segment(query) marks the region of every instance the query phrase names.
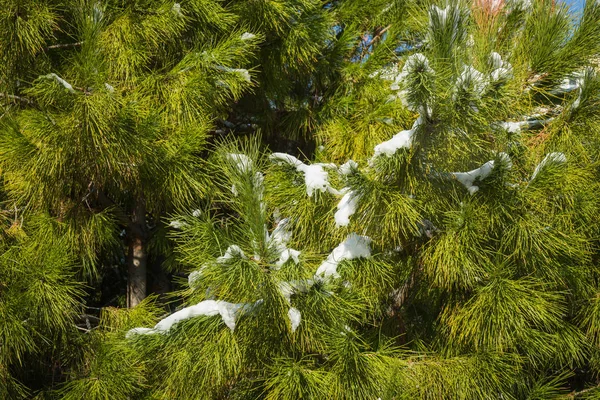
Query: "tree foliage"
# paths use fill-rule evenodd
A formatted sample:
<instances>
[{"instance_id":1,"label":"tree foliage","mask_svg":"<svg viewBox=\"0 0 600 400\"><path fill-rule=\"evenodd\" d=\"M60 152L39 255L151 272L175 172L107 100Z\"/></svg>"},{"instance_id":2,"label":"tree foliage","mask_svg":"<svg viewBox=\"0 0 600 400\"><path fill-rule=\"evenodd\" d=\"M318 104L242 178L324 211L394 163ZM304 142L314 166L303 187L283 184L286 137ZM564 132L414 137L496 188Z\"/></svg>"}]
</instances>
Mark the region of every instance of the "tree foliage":
<instances>
[{"instance_id":1,"label":"tree foliage","mask_svg":"<svg viewBox=\"0 0 600 400\"><path fill-rule=\"evenodd\" d=\"M0 170L4 228L0 245L0 394L8 398L168 399L292 399L303 398L370 399L592 398L598 395L600 319L598 300L600 77L596 71L600 48L600 3L588 0L578 20L563 3L549 0L450 1L186 0L110 0L2 1L0 15L1 90L5 113L0 117ZM149 297L131 309L122 308L125 287L131 284L137 238L149 258ZM168 289L156 288L167 273Z\"/></svg>"}]
</instances>

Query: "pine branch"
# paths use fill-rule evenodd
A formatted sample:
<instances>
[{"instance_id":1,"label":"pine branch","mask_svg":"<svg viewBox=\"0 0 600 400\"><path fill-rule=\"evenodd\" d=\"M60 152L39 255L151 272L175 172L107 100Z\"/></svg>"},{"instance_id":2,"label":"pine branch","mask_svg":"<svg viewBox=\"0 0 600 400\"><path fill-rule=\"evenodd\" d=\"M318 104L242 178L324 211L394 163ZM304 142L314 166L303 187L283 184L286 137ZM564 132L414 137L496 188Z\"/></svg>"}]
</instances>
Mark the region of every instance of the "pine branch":
<instances>
[{"instance_id":1,"label":"pine branch","mask_svg":"<svg viewBox=\"0 0 600 400\"><path fill-rule=\"evenodd\" d=\"M2 93L0 93L0 97L7 98L5 99L15 100L26 103L27 104L33 104L35 103L31 100L27 98L21 96L13 95Z\"/></svg>"},{"instance_id":2,"label":"pine branch","mask_svg":"<svg viewBox=\"0 0 600 400\"><path fill-rule=\"evenodd\" d=\"M600 385L598 385L596 386L581 390L582 391L574 391L568 394L566 398L573 399L588 392L596 390L599 388L600 388Z\"/></svg>"},{"instance_id":3,"label":"pine branch","mask_svg":"<svg viewBox=\"0 0 600 400\"><path fill-rule=\"evenodd\" d=\"M56 44L45 47L44 50L46 52L53 49L67 48L72 47L77 47L81 46L84 42L85 41L80 41L80 42L61 44Z\"/></svg>"},{"instance_id":4,"label":"pine branch","mask_svg":"<svg viewBox=\"0 0 600 400\"><path fill-rule=\"evenodd\" d=\"M361 58L363 58L366 54L367 53L369 48L375 43L375 41L379 40L385 32L386 32L391 28L391 24L389 24L389 25L382 29L377 32L369 42L365 44L361 53Z\"/></svg>"}]
</instances>

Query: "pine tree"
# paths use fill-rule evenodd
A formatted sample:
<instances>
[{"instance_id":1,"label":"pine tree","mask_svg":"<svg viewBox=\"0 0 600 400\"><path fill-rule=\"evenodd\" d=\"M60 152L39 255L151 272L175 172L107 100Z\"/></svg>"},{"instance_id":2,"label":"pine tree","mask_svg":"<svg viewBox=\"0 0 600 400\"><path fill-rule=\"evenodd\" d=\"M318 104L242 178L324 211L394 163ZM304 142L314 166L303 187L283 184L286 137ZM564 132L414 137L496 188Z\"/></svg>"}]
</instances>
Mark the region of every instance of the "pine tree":
<instances>
[{"instance_id":1,"label":"pine tree","mask_svg":"<svg viewBox=\"0 0 600 400\"><path fill-rule=\"evenodd\" d=\"M578 22L563 4L550 0L454 1L341 1L291 0L162 2L126 1L11 4L2 23L3 89L8 108L2 119L0 159L8 227L2 241L2 317L1 344L11 343L0 361L4 394L16 398L27 391L29 356L55 351L70 379L58 387L45 383L28 389L63 399L194 398L470 399L493 398L578 398L599 396L598 242L600 118L600 79L594 69L600 53L600 2L588 1ZM102 258L119 255L119 229L123 228L129 245L130 285L148 251L172 271L182 271L168 308L158 296L128 298L132 309L103 307L98 320L78 334L75 328L84 294L82 279L102 275ZM37 299L27 280L45 284L47 296ZM17 41L9 28L28 22ZM28 335L22 328L22 319L36 326ZM61 48L47 44L61 38Z\"/></svg>"}]
</instances>

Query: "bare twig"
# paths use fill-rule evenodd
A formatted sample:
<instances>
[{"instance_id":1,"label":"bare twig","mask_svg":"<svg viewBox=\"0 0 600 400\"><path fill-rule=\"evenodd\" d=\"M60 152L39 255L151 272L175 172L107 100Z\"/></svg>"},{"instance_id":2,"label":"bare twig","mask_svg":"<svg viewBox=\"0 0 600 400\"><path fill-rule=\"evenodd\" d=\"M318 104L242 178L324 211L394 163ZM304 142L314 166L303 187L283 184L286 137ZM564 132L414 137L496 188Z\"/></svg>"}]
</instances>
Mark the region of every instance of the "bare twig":
<instances>
[{"instance_id":1,"label":"bare twig","mask_svg":"<svg viewBox=\"0 0 600 400\"><path fill-rule=\"evenodd\" d=\"M15 95L12 95L4 93L0 93L0 97L12 100L17 100L23 102L27 104L33 104L33 101L27 98Z\"/></svg>"},{"instance_id":2,"label":"bare twig","mask_svg":"<svg viewBox=\"0 0 600 400\"><path fill-rule=\"evenodd\" d=\"M567 397L567 398L571 399L591 391L598 389L600 386L595 386L579 391L574 391L568 394Z\"/></svg>"},{"instance_id":3,"label":"bare twig","mask_svg":"<svg viewBox=\"0 0 600 400\"><path fill-rule=\"evenodd\" d=\"M361 58L365 55L368 50L373 44L375 41L380 39L384 33L390 29L391 28L391 24L378 31L369 42L365 44L362 51Z\"/></svg>"},{"instance_id":4,"label":"bare twig","mask_svg":"<svg viewBox=\"0 0 600 400\"><path fill-rule=\"evenodd\" d=\"M56 44L48 46L44 49L44 51L48 51L49 50L63 48L72 47L76 47L81 46L84 42L85 41L81 41L79 42L63 44Z\"/></svg>"}]
</instances>

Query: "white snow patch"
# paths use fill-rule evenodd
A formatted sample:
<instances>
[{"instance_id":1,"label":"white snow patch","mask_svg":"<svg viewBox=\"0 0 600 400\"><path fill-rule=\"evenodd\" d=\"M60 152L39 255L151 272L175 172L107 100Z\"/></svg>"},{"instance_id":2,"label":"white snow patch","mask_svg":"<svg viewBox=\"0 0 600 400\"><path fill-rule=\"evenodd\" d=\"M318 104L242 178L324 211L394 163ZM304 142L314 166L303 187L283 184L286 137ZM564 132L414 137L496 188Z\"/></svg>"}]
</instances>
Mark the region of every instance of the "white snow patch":
<instances>
[{"instance_id":1,"label":"white snow patch","mask_svg":"<svg viewBox=\"0 0 600 400\"><path fill-rule=\"evenodd\" d=\"M564 153L558 152L554 152L546 155L546 156L536 167L530 180L533 181L540 171L548 164L561 164L566 163L567 159Z\"/></svg>"},{"instance_id":2,"label":"white snow patch","mask_svg":"<svg viewBox=\"0 0 600 400\"><path fill-rule=\"evenodd\" d=\"M229 329L233 331L236 325L235 319L238 313L242 310L250 308L254 305L260 304L261 300L253 304L236 304L223 301L205 300L197 304L184 308L172 314L158 322L153 328L133 328L127 332L126 337L129 338L135 335L143 334L168 333L173 326L179 322L200 316L210 316L221 315L222 320Z\"/></svg>"},{"instance_id":3,"label":"white snow patch","mask_svg":"<svg viewBox=\"0 0 600 400\"><path fill-rule=\"evenodd\" d=\"M196 285L196 281L197 283L200 279L204 270L207 266L208 265L204 264L197 270L191 272L188 276L188 286L193 289Z\"/></svg>"},{"instance_id":4,"label":"white snow patch","mask_svg":"<svg viewBox=\"0 0 600 400\"><path fill-rule=\"evenodd\" d=\"M253 161L249 157L244 154L234 153L227 154L227 158L234 163L235 163L238 170L243 173L246 173L251 170L253 165Z\"/></svg>"},{"instance_id":5,"label":"white snow patch","mask_svg":"<svg viewBox=\"0 0 600 400\"><path fill-rule=\"evenodd\" d=\"M280 257L279 259L275 264L276 268L281 268L290 258L294 261L295 265L299 263L299 257L301 253L300 251L292 249L286 249L280 253Z\"/></svg>"},{"instance_id":6,"label":"white snow patch","mask_svg":"<svg viewBox=\"0 0 600 400\"><path fill-rule=\"evenodd\" d=\"M293 307L291 307L288 311L288 318L290 319L292 331L294 333L300 324L301 320L301 314L299 310Z\"/></svg>"},{"instance_id":7,"label":"white snow patch","mask_svg":"<svg viewBox=\"0 0 600 400\"><path fill-rule=\"evenodd\" d=\"M491 77L493 81L496 81L504 79L508 79L512 76L512 72L513 68L511 64L507 62L502 60L502 58L500 54L496 52L492 52L490 55L490 61L492 68Z\"/></svg>"},{"instance_id":8,"label":"white snow patch","mask_svg":"<svg viewBox=\"0 0 600 400\"><path fill-rule=\"evenodd\" d=\"M410 130L404 130L400 132L395 135L389 140L376 145L374 149L375 153L371 161L375 158L383 154L384 154L388 157L390 157L397 152L400 148L410 148L412 141L413 136L419 126L423 124L423 118L421 115L414 123Z\"/></svg>"},{"instance_id":9,"label":"white snow patch","mask_svg":"<svg viewBox=\"0 0 600 400\"><path fill-rule=\"evenodd\" d=\"M188 224L182 221L178 220L174 220L169 223L169 226L173 227L175 229L181 229L184 227L188 226Z\"/></svg>"},{"instance_id":10,"label":"white snow patch","mask_svg":"<svg viewBox=\"0 0 600 400\"><path fill-rule=\"evenodd\" d=\"M339 277L337 271L337 267L340 262L344 260L350 260L360 258L367 258L371 256L370 246L371 238L364 236L360 236L355 233L352 233L339 245L332 251L324 262L320 265L315 274L315 278L324 277L324 278L333 277Z\"/></svg>"},{"instance_id":11,"label":"white snow patch","mask_svg":"<svg viewBox=\"0 0 600 400\"><path fill-rule=\"evenodd\" d=\"M241 35L241 40L245 41L246 40L250 40L256 37L256 35L252 33L246 32Z\"/></svg>"},{"instance_id":12,"label":"white snow patch","mask_svg":"<svg viewBox=\"0 0 600 400\"><path fill-rule=\"evenodd\" d=\"M379 77L384 80L386 80L393 81L397 79L398 73L398 65L394 65L390 67L384 67L380 69L375 71L369 75L370 78L374 78Z\"/></svg>"},{"instance_id":13,"label":"white snow patch","mask_svg":"<svg viewBox=\"0 0 600 400\"><path fill-rule=\"evenodd\" d=\"M48 79L53 79L55 80L71 93L74 93L75 91L72 86L72 85L56 74L55 73L51 73L44 76L44 77Z\"/></svg>"},{"instance_id":14,"label":"white snow patch","mask_svg":"<svg viewBox=\"0 0 600 400\"><path fill-rule=\"evenodd\" d=\"M346 188L341 191L345 193L340 201L337 206L337 210L334 216L337 227L347 226L350 222L350 218L356 211L360 198L361 197L354 192Z\"/></svg>"},{"instance_id":15,"label":"white snow patch","mask_svg":"<svg viewBox=\"0 0 600 400\"><path fill-rule=\"evenodd\" d=\"M192 216L196 217L200 217L201 215L201 210L197 209L196 209L192 211Z\"/></svg>"},{"instance_id":16,"label":"white snow patch","mask_svg":"<svg viewBox=\"0 0 600 400\"><path fill-rule=\"evenodd\" d=\"M247 259L246 255L244 253L241 248L237 245L230 245L223 256L218 257L216 261L219 263L227 263L231 260L236 259Z\"/></svg>"},{"instance_id":17,"label":"white snow patch","mask_svg":"<svg viewBox=\"0 0 600 400\"><path fill-rule=\"evenodd\" d=\"M233 68L222 66L216 66L215 68L221 71L233 73L236 73L242 76L243 79L248 82L251 82L251 77L249 71L246 69L237 68Z\"/></svg>"},{"instance_id":18,"label":"white snow patch","mask_svg":"<svg viewBox=\"0 0 600 400\"><path fill-rule=\"evenodd\" d=\"M267 232L267 242L276 250L279 255L279 260L274 264L277 269L281 268L290 258L297 264L299 263L299 257L301 253L300 251L288 248L287 244L291 238L291 232L289 228L290 221L289 218L281 219L269 237Z\"/></svg>"},{"instance_id":19,"label":"white snow patch","mask_svg":"<svg viewBox=\"0 0 600 400\"><path fill-rule=\"evenodd\" d=\"M180 17L182 17L183 16L181 12L181 5L178 3L174 3L171 9L171 10L175 16Z\"/></svg>"},{"instance_id":20,"label":"white snow patch","mask_svg":"<svg viewBox=\"0 0 600 400\"><path fill-rule=\"evenodd\" d=\"M493 170L495 166L494 160L492 160L487 162L480 167L471 171L467 172L460 172L452 173L453 177L454 175L458 181L465 186L471 195L475 193L479 190L479 186L478 186L473 183L477 180L481 181L485 179L490 175ZM500 153L499 157L507 167L507 168L511 168L512 164L509 157L506 153Z\"/></svg>"},{"instance_id":21,"label":"white snow patch","mask_svg":"<svg viewBox=\"0 0 600 400\"><path fill-rule=\"evenodd\" d=\"M348 160L347 162L343 164L339 167L338 172L341 175L345 176L350 175L353 171L358 169L358 165L355 161L351 160Z\"/></svg>"},{"instance_id":22,"label":"white snow patch","mask_svg":"<svg viewBox=\"0 0 600 400\"><path fill-rule=\"evenodd\" d=\"M395 82L399 83L404 80L407 76L416 72L416 71L420 71L432 74L436 72L430 67L429 62L426 56L421 53L416 53L408 57L404 65L401 73L396 77Z\"/></svg>"},{"instance_id":23,"label":"white snow patch","mask_svg":"<svg viewBox=\"0 0 600 400\"><path fill-rule=\"evenodd\" d=\"M113 86L107 83L104 83L105 87L110 93L114 93L114 89L115 90Z\"/></svg>"},{"instance_id":24,"label":"white snow patch","mask_svg":"<svg viewBox=\"0 0 600 400\"><path fill-rule=\"evenodd\" d=\"M461 74L458 78L456 83L458 88L462 88L464 90L469 90L472 88L474 92L477 96L481 96L485 90L487 85L487 81L485 78L484 74L479 71L473 67L465 65Z\"/></svg>"},{"instance_id":25,"label":"white snow patch","mask_svg":"<svg viewBox=\"0 0 600 400\"><path fill-rule=\"evenodd\" d=\"M279 163L286 163L296 168L296 170L304 174L306 190L309 197L312 196L315 191L319 191L323 192L327 191L334 194L338 194L340 193L329 185L328 178L328 174L323 167L336 168L335 164L329 164L317 163L308 165L299 160L295 157L285 153L272 153L269 158L273 161Z\"/></svg>"}]
</instances>

